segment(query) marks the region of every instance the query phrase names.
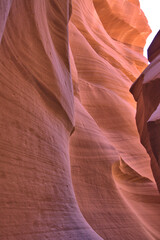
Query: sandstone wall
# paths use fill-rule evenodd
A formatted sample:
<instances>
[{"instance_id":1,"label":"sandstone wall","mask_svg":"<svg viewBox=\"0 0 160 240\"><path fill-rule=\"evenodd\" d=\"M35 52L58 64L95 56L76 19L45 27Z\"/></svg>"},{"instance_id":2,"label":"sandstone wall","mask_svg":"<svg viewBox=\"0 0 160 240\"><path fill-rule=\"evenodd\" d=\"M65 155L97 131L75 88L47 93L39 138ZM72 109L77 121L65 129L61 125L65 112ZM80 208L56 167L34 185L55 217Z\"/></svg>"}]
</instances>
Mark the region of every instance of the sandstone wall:
<instances>
[{"instance_id":1,"label":"sandstone wall","mask_svg":"<svg viewBox=\"0 0 160 240\"><path fill-rule=\"evenodd\" d=\"M159 143L160 139L159 138L159 122L160 116L159 112L160 106L159 83L159 64L160 60L159 51L159 46L160 32L158 32L150 46L148 50L148 58L151 62L149 65L142 73L139 77L133 84L130 90L132 93L137 103L136 121L141 140L142 143L150 156L151 160L151 167L159 190L160 192L160 162Z\"/></svg>"},{"instance_id":2,"label":"sandstone wall","mask_svg":"<svg viewBox=\"0 0 160 240\"><path fill-rule=\"evenodd\" d=\"M135 122L135 102L129 91L131 85L145 68L148 61L142 56L145 40L150 31L145 17L140 8L138 1L116 0L71 0L12 0L0 2L0 34L1 39L0 52L0 150L0 240L92 240L108 239L117 240L121 239L126 240L159 239L159 208L160 200L150 166L150 159L140 142Z\"/></svg>"}]
</instances>

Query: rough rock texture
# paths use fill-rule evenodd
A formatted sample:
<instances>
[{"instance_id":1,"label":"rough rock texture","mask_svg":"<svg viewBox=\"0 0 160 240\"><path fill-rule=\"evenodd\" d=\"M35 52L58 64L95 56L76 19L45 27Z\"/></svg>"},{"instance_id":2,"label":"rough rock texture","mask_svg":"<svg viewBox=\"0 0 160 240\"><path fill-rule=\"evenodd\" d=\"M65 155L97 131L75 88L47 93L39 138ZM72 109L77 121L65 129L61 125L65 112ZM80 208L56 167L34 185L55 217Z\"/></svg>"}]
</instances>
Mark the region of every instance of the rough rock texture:
<instances>
[{"instance_id":1,"label":"rough rock texture","mask_svg":"<svg viewBox=\"0 0 160 240\"><path fill-rule=\"evenodd\" d=\"M139 2L135 0L100 0L72 0L72 4L69 0L3 0L0 4L0 107L1 111L0 120L0 240L93 240L107 239L118 240L141 240L160 239L159 229L160 201L150 166L150 159L140 142L135 122L135 102L129 90L132 83L146 67L147 61L142 55L145 40L150 31L146 19L139 6ZM152 135L153 127L149 133Z\"/></svg>"},{"instance_id":2,"label":"rough rock texture","mask_svg":"<svg viewBox=\"0 0 160 240\"><path fill-rule=\"evenodd\" d=\"M151 167L158 187L160 192L160 151L159 147L160 139L159 132L160 134L160 96L159 92L160 80L160 70L159 72L160 65L159 44L160 36L160 32L158 32L155 38L150 46L148 50L148 56L150 61L151 61L150 65L146 68L132 86L130 91L131 91L134 97L137 102L137 106L136 121L142 144L143 144L151 158Z\"/></svg>"}]
</instances>

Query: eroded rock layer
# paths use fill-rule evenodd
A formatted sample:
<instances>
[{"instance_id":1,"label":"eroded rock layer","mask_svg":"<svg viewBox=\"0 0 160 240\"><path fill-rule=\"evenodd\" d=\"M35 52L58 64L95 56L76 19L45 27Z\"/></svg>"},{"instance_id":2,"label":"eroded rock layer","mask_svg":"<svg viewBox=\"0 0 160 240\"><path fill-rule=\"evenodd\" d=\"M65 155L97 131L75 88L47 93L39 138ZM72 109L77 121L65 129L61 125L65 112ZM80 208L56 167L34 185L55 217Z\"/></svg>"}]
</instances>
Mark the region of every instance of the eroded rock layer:
<instances>
[{"instance_id":1,"label":"eroded rock layer","mask_svg":"<svg viewBox=\"0 0 160 240\"><path fill-rule=\"evenodd\" d=\"M78 0L11 0L2 0L0 4L0 106L1 110L0 125L0 240L70 240L98 240L102 239L125 240L160 239L159 230L160 200L152 174L149 157L140 142L135 122L135 102L129 91L131 85L145 68L148 61L142 56L143 46L150 31L145 17L140 8L138 0Z\"/></svg>"},{"instance_id":2,"label":"eroded rock layer","mask_svg":"<svg viewBox=\"0 0 160 240\"><path fill-rule=\"evenodd\" d=\"M159 136L160 126L160 96L159 92L160 78L160 73L159 69L160 63L160 55L154 58L150 64L143 72L139 77L134 83L131 88L131 91L134 97L137 102L137 106L136 121L142 144L143 144L151 158L151 167L158 187L160 192L160 151L159 146L160 140ZM159 39L159 37L157 34L155 41ZM153 48L151 44L150 49Z\"/></svg>"}]
</instances>

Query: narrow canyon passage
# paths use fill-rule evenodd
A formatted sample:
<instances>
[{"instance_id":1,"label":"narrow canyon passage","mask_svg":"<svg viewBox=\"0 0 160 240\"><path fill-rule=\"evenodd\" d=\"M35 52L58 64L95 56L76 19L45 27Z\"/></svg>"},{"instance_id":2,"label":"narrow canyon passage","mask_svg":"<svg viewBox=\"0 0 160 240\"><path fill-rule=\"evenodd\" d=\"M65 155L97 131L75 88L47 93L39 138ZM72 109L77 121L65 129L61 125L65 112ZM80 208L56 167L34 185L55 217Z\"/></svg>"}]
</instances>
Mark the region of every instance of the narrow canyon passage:
<instances>
[{"instance_id":1,"label":"narrow canyon passage","mask_svg":"<svg viewBox=\"0 0 160 240\"><path fill-rule=\"evenodd\" d=\"M146 39L150 32L147 20L140 8L138 0L116 0L0 0L0 145L0 240L7 240L133 240L151 240L160 239L159 225L160 213L160 197L157 189L160 174L157 165L157 159L153 158L153 154L157 153L158 143L152 149L147 146L143 140L149 141L149 137L154 138L154 128L151 127L150 135L145 134L147 118L143 112L150 116L154 112L147 109L149 99L144 103L142 94L137 97L143 79L149 79L151 67L147 67L148 61L143 55L143 49ZM157 104L153 108L159 104L157 96Z\"/></svg>"}]
</instances>

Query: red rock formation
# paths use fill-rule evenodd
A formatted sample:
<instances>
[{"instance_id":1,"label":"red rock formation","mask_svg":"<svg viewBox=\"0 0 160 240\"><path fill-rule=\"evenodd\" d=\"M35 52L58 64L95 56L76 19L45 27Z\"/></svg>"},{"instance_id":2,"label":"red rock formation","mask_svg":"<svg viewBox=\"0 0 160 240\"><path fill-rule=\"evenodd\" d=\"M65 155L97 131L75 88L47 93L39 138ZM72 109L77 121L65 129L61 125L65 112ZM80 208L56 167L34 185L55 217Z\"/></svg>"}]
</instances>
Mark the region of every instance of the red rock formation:
<instances>
[{"instance_id":1,"label":"red rock formation","mask_svg":"<svg viewBox=\"0 0 160 240\"><path fill-rule=\"evenodd\" d=\"M146 66L147 60L142 56L142 52L145 40L150 31L145 17L139 7L139 1L131 1L105 0L72 0L72 5L69 0L13 0L0 2L1 43L0 48L0 105L1 109L0 126L0 157L0 190L1 194L0 209L0 240L69 240L132 239L159 239L159 211L160 198L158 194L150 166L150 160L139 140L134 118L135 114L135 102L128 90L132 83Z\"/></svg>"},{"instance_id":2,"label":"red rock formation","mask_svg":"<svg viewBox=\"0 0 160 240\"><path fill-rule=\"evenodd\" d=\"M153 226L153 218L155 223L158 218L156 205L160 199L156 190L150 167L150 161L145 151L139 142L134 117L135 113L134 102L129 92L129 87L143 68L145 64L145 60L140 53L140 45L132 46L130 42L123 44L118 41L113 40L101 24L101 11L96 9L92 1L72 1L73 8L70 26L70 41L72 53L74 57L77 72L76 76L76 89L78 89L79 100L75 99L75 110L76 122L75 133L71 136L70 151L73 183L78 203L83 214L89 223L96 232L105 239L133 239L132 235L136 239L151 239L155 237L159 237L159 225L158 223ZM107 16L110 9L99 5ZM155 195L155 199L151 202L149 192ZM153 214L152 218L148 217L151 210ZM145 17L141 14L142 24ZM122 201L125 201L126 205L123 205Z\"/></svg>"},{"instance_id":3,"label":"red rock formation","mask_svg":"<svg viewBox=\"0 0 160 240\"><path fill-rule=\"evenodd\" d=\"M150 46L148 50L148 58L151 62L149 66L147 67L136 81L131 87L131 91L134 96L137 103L137 109L136 120L142 144L143 144L151 158L151 165L152 169L157 185L160 191L160 158L159 141L160 143L159 135L159 131L160 125L159 127L160 111L159 113L160 105L159 85L160 81L159 76L160 76L159 69L159 63L160 59L159 54L159 45L160 33L158 33Z\"/></svg>"},{"instance_id":4,"label":"red rock formation","mask_svg":"<svg viewBox=\"0 0 160 240\"><path fill-rule=\"evenodd\" d=\"M24 240L35 239L39 240L50 239L101 239L93 230L85 220L82 215L78 207L73 189L71 180L69 154L69 138L74 126L74 111L73 94L68 55L68 24L70 12L69 1L50 1L14 0L12 4L3 35L0 51L0 71L1 75L0 82L1 111L0 124L1 129L0 134L0 141L1 145L0 152L1 159L0 174L0 190L1 194L0 209L0 240ZM6 1L6 10L8 6Z\"/></svg>"}]
</instances>

